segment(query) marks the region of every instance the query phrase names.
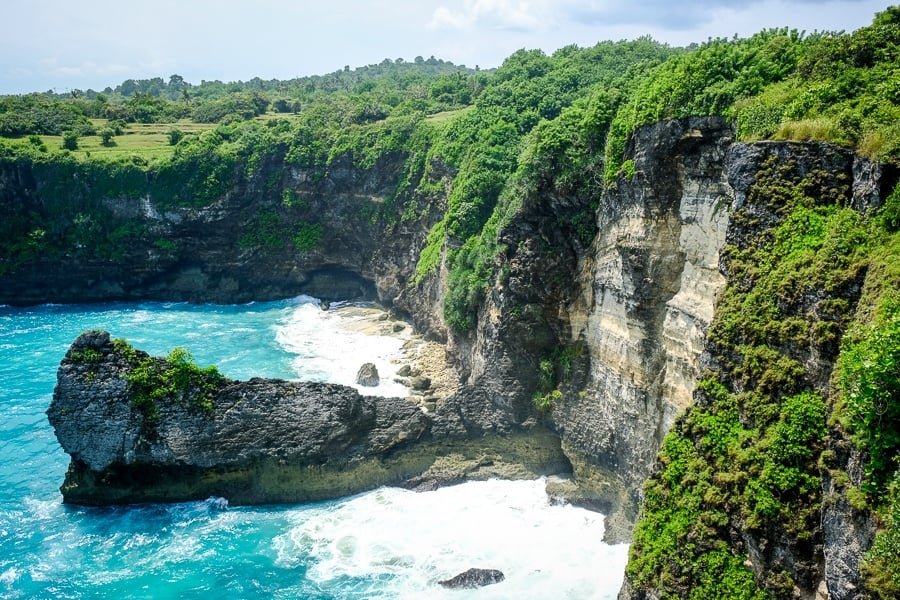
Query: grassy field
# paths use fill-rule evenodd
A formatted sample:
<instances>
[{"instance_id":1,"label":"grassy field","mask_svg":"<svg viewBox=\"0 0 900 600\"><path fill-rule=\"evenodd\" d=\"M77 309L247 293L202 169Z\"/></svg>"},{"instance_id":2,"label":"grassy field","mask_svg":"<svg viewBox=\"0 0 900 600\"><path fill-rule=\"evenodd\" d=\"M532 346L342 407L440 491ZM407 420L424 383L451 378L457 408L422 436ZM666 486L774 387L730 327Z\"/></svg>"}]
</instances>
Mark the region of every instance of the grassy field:
<instances>
[{"instance_id":1,"label":"grassy field","mask_svg":"<svg viewBox=\"0 0 900 600\"><path fill-rule=\"evenodd\" d=\"M103 146L100 136L83 136L78 139L78 149L71 153L80 159L95 158L114 160L136 156L149 162L170 157L174 151L174 147L169 144L169 130L177 129L187 134L196 134L216 128L217 124L197 123L187 119L183 119L175 122L165 123L129 123L122 134L113 138L115 145ZM41 135L40 137L50 153L62 153L62 136ZM264 122L276 118L291 118L295 115L280 113L266 113L255 119ZM98 132L107 125L107 119L90 119ZM18 143L28 144L27 138L17 138Z\"/></svg>"},{"instance_id":2,"label":"grassy field","mask_svg":"<svg viewBox=\"0 0 900 600\"><path fill-rule=\"evenodd\" d=\"M105 159L112 160L127 159L133 156L141 158L149 163L170 157L174 151L174 147L169 144L169 130L177 129L187 134L198 134L215 128L217 124L197 123L187 119L183 119L175 122L165 123L129 123L122 134L113 138L114 145L104 146L99 135L79 137L78 147L72 154L81 159ZM427 122L443 125L471 110L473 106L462 109L437 113L427 117ZM49 153L62 153L62 136L40 135ZM258 121L265 122L275 119L293 119L295 114L269 112L254 118ZM107 119L90 119L97 131L102 130L107 124ZM17 138L16 143L29 144L26 138Z\"/></svg>"},{"instance_id":3,"label":"grassy field","mask_svg":"<svg viewBox=\"0 0 900 600\"><path fill-rule=\"evenodd\" d=\"M436 113L431 115L426 118L426 122L437 124L443 124L474 109L474 105L460 109Z\"/></svg>"},{"instance_id":4,"label":"grassy field","mask_svg":"<svg viewBox=\"0 0 900 600\"><path fill-rule=\"evenodd\" d=\"M173 123L163 123L145 124L135 123L129 124L122 134L113 138L115 145L103 146L100 136L81 136L78 141L78 149L72 153L79 158L95 158L116 159L137 156L151 162L156 159L167 158L173 153L174 149L169 143L168 132L173 129L178 129L187 134L201 132L214 128L215 124L203 124L185 120L181 120ZM44 135L40 137L50 152L62 152L62 136L52 136ZM105 119L91 119L98 132L107 124Z\"/></svg>"}]
</instances>

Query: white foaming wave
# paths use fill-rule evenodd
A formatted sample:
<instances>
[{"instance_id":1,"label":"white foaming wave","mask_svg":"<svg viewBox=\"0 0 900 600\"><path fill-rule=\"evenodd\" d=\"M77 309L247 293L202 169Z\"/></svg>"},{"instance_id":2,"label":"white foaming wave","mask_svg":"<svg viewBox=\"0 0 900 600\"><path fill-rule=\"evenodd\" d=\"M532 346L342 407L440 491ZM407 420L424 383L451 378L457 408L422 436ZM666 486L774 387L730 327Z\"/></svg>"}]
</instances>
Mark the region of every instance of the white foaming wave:
<instances>
[{"instance_id":1,"label":"white foaming wave","mask_svg":"<svg viewBox=\"0 0 900 600\"><path fill-rule=\"evenodd\" d=\"M283 302L288 305L312 304L319 307L320 300L311 296L301 294L295 297L284 300ZM339 303L334 303L335 306Z\"/></svg>"},{"instance_id":2,"label":"white foaming wave","mask_svg":"<svg viewBox=\"0 0 900 600\"><path fill-rule=\"evenodd\" d=\"M0 573L0 584L4 584L9 588L20 578L21 574L19 570L14 567L11 567Z\"/></svg>"},{"instance_id":3,"label":"white foaming wave","mask_svg":"<svg viewBox=\"0 0 900 600\"><path fill-rule=\"evenodd\" d=\"M59 500L42 500L32 497L26 497L23 502L26 508L27 520L42 521L54 520L61 517L64 509Z\"/></svg>"},{"instance_id":4,"label":"white foaming wave","mask_svg":"<svg viewBox=\"0 0 900 600\"><path fill-rule=\"evenodd\" d=\"M276 330L276 342L286 351L297 356L291 363L299 379L336 383L354 387L364 394L407 397L409 391L407 387L394 381L399 367L396 362L402 355L403 340L398 337L368 334L353 329L352 325L361 318L349 316L335 310L322 311L315 302L302 302L297 305ZM360 386L356 382L356 376L360 367L367 362L375 363L382 383L375 387Z\"/></svg>"},{"instance_id":5,"label":"white foaming wave","mask_svg":"<svg viewBox=\"0 0 900 600\"><path fill-rule=\"evenodd\" d=\"M306 575L323 587L348 577L379 582L369 590L373 598L454 598L454 593L435 584L473 567L501 569L507 578L504 582L467 593L467 598L569 598L607 600L616 598L622 580L627 554L627 545L610 546L603 543L603 516L580 508L548 505L543 480L527 482L492 481L473 482L425 493L416 493L394 488L384 488L350 499L332 508L301 511L294 515L292 529L272 540L278 564L290 568L311 557L313 563Z\"/></svg>"}]
</instances>

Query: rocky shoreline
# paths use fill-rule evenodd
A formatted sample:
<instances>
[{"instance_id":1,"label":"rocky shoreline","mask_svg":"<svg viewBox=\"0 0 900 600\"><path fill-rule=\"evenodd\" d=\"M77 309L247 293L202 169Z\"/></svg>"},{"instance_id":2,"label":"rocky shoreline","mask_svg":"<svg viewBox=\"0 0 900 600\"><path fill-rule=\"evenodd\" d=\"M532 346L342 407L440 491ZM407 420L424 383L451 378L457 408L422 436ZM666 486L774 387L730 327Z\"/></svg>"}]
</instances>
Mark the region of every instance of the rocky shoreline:
<instances>
[{"instance_id":1,"label":"rocky shoreline","mask_svg":"<svg viewBox=\"0 0 900 600\"><path fill-rule=\"evenodd\" d=\"M467 414L466 407L484 401L459 392L441 399L432 411L415 398L389 398L360 395L355 389L340 385L255 378L241 382L219 376L212 381L171 378L178 384L153 399L152 410L142 403L135 373L143 369L165 374L174 368L167 359L153 358L99 331L90 331L75 340L59 368L58 383L47 415L63 448L73 458L61 489L65 502L88 505L189 500L220 496L235 504L296 502L332 499L391 484L423 490L452 483L496 477L521 479L566 472L570 467L554 434L536 427L531 430L490 431L480 426L478 414ZM196 398L207 393L210 405L197 405Z\"/></svg>"}]
</instances>

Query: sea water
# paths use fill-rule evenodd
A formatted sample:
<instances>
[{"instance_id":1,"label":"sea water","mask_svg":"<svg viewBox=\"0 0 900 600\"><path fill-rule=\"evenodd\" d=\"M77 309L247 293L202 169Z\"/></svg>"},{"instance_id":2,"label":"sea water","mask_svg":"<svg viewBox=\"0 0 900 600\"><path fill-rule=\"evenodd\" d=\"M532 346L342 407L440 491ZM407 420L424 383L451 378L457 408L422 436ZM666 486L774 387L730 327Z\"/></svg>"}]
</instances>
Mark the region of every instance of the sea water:
<instances>
[{"instance_id":1,"label":"sea water","mask_svg":"<svg viewBox=\"0 0 900 600\"><path fill-rule=\"evenodd\" d=\"M322 311L315 300L303 297L288 301L229 306L147 303L25 308L0 307L0 598L210 598L382 599L405 598L615 599L623 576L627 547L602 544L603 516L579 508L548 505L541 481L468 483L421 494L389 487L334 502L260 507L232 507L219 497L197 502L104 508L63 506L59 489L68 463L46 419L58 365L70 343L84 330L101 327L151 353L164 354L176 346L186 347L201 365L216 363L229 378L260 376L353 383L356 369L364 362L375 362L386 381L378 393L404 393L404 388L390 380L403 341L393 336L371 335L354 326L352 311ZM472 567L497 568L506 574L505 582L476 590L447 591L435 583Z\"/></svg>"}]
</instances>

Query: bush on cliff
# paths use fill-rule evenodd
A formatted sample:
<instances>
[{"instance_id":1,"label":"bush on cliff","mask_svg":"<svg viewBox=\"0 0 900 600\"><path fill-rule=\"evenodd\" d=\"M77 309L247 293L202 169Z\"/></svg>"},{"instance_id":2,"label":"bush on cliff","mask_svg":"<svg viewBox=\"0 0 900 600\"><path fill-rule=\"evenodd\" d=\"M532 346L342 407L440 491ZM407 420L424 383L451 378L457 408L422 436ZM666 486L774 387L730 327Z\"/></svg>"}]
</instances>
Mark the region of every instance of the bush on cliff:
<instances>
[{"instance_id":1,"label":"bush on cliff","mask_svg":"<svg viewBox=\"0 0 900 600\"><path fill-rule=\"evenodd\" d=\"M143 414L147 428L152 432L159 420L159 403L166 400L186 403L208 415L213 413L215 395L224 379L215 366L199 367L194 361L190 353L185 348L174 348L164 360L156 359L136 350L123 339L114 340L114 347L118 355L128 363L129 367L126 378L131 388L133 406Z\"/></svg>"}]
</instances>

